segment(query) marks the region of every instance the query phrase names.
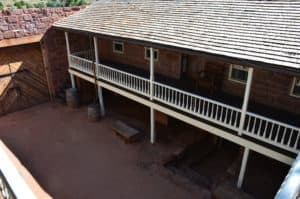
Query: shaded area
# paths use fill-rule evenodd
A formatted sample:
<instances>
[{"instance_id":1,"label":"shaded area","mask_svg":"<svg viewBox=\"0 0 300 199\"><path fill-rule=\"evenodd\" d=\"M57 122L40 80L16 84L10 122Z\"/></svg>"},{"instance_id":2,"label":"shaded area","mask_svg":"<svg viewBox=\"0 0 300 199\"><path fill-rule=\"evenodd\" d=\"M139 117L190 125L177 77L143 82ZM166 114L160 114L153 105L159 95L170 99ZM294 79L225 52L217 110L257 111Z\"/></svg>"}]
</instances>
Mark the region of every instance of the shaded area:
<instances>
[{"instance_id":1,"label":"shaded area","mask_svg":"<svg viewBox=\"0 0 300 199\"><path fill-rule=\"evenodd\" d=\"M152 168L156 168L156 170L164 170L156 163L158 157L161 157L161 145L152 146L147 139L140 143L132 145L126 145L118 138L113 135L111 131L111 125L112 121L109 115L118 115L119 113L110 114L100 122L94 123L88 122L87 116L86 107L74 110L68 108L57 104L44 104L19 112L14 113L1 118L0 123L1 132L0 137L19 158L47 192L55 198L105 198L172 198L176 199L183 198L210 198L208 193L205 189L191 190L192 185L185 183L185 188L156 173ZM136 109L131 114L138 113ZM140 112L141 118L145 115Z\"/></svg>"},{"instance_id":2,"label":"shaded area","mask_svg":"<svg viewBox=\"0 0 300 199\"><path fill-rule=\"evenodd\" d=\"M0 49L0 115L8 113L25 108L47 101L49 98L48 89L45 72L41 50L39 44L33 44L29 45L15 47L5 48Z\"/></svg>"}]
</instances>

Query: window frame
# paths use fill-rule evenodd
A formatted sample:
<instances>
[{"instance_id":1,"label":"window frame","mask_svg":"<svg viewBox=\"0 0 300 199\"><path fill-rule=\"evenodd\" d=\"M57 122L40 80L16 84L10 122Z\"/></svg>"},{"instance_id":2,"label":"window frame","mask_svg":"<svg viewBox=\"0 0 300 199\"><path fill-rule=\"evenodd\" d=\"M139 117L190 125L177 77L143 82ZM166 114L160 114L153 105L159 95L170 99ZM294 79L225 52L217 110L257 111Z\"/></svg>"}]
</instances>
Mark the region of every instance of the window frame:
<instances>
[{"instance_id":1,"label":"window frame","mask_svg":"<svg viewBox=\"0 0 300 199\"><path fill-rule=\"evenodd\" d=\"M150 57L147 57L147 50L150 50L150 47L144 47L144 59L149 61L150 59ZM157 55L156 59L154 55L154 61L158 61L159 59L159 50L157 49L153 49L153 53L155 56L155 50L157 54Z\"/></svg>"},{"instance_id":2,"label":"window frame","mask_svg":"<svg viewBox=\"0 0 300 199\"><path fill-rule=\"evenodd\" d=\"M247 84L247 80L245 81L240 80L232 78L232 74L233 68L244 71L248 72L247 73L247 77L249 73L248 74L249 70L249 67L244 66L235 64L230 64L230 67L228 77L229 80L235 82L242 84Z\"/></svg>"},{"instance_id":3,"label":"window frame","mask_svg":"<svg viewBox=\"0 0 300 199\"><path fill-rule=\"evenodd\" d=\"M296 85L297 79L300 80L300 77L294 77L292 83L291 89L290 92L290 96L298 98L300 98L300 94L298 95L294 93L295 87L298 86L300 87L300 85Z\"/></svg>"},{"instance_id":4,"label":"window frame","mask_svg":"<svg viewBox=\"0 0 300 199\"><path fill-rule=\"evenodd\" d=\"M124 42L117 41L113 41L113 52L116 53L120 54L124 54L125 49L124 48ZM121 45L122 47L122 51L117 50L115 47L115 45Z\"/></svg>"}]
</instances>

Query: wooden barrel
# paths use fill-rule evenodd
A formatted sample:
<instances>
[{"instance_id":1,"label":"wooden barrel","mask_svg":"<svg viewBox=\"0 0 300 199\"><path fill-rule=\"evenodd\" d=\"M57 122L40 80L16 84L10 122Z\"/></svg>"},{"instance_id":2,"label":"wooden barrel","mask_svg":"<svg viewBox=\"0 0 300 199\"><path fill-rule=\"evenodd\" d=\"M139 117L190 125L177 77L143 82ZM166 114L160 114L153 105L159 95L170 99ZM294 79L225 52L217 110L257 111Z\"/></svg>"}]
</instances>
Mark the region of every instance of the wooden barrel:
<instances>
[{"instance_id":1,"label":"wooden barrel","mask_svg":"<svg viewBox=\"0 0 300 199\"><path fill-rule=\"evenodd\" d=\"M66 90L66 102L69 107L76 108L79 106L79 98L78 93L76 88L70 88Z\"/></svg>"},{"instance_id":2,"label":"wooden barrel","mask_svg":"<svg viewBox=\"0 0 300 199\"><path fill-rule=\"evenodd\" d=\"M88 106L88 120L91 121L96 121L100 120L100 108L98 104L92 104Z\"/></svg>"}]
</instances>

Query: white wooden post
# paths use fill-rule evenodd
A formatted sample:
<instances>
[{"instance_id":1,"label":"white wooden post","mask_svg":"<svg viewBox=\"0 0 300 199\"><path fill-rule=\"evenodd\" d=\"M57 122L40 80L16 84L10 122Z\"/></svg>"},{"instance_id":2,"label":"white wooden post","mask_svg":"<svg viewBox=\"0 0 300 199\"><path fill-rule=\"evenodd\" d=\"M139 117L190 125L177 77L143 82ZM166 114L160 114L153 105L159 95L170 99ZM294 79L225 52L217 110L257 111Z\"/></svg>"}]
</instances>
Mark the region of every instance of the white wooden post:
<instances>
[{"instance_id":1,"label":"white wooden post","mask_svg":"<svg viewBox=\"0 0 300 199\"><path fill-rule=\"evenodd\" d=\"M248 73L247 81L244 96L243 103L241 112L241 116L240 121L239 130L238 134L241 135L242 135L246 116L250 94L251 87L252 83L253 73L253 67L249 68Z\"/></svg>"},{"instance_id":2,"label":"white wooden post","mask_svg":"<svg viewBox=\"0 0 300 199\"><path fill-rule=\"evenodd\" d=\"M65 32L66 47L67 51L67 56L69 67L70 65L70 47L69 43L68 32ZM70 74L70 76L72 88L76 88L75 79L74 75Z\"/></svg>"},{"instance_id":3,"label":"white wooden post","mask_svg":"<svg viewBox=\"0 0 300 199\"><path fill-rule=\"evenodd\" d=\"M152 46L150 49L150 100L153 100L153 90L154 72L154 54ZM150 130L151 138L150 140L153 145L155 142L155 112L153 108L151 106L150 111L150 124L151 122Z\"/></svg>"},{"instance_id":4,"label":"white wooden post","mask_svg":"<svg viewBox=\"0 0 300 199\"><path fill-rule=\"evenodd\" d=\"M154 73L154 54L152 46L150 49L150 98L152 101L153 97L153 89Z\"/></svg>"},{"instance_id":5,"label":"white wooden post","mask_svg":"<svg viewBox=\"0 0 300 199\"><path fill-rule=\"evenodd\" d=\"M150 115L151 125L150 129L151 133L151 140L150 138L151 144L153 144L155 143L156 134L155 136L155 112L153 108L150 108Z\"/></svg>"},{"instance_id":6,"label":"white wooden post","mask_svg":"<svg viewBox=\"0 0 300 199\"><path fill-rule=\"evenodd\" d=\"M100 108L101 117L102 116L106 115L105 114L104 103L102 91L102 87L100 86L98 86L98 97ZM95 57L96 69L96 75L97 77L99 72L98 67L99 62L100 64L99 60L98 47L97 37L93 37L95 53Z\"/></svg>"},{"instance_id":7,"label":"white wooden post","mask_svg":"<svg viewBox=\"0 0 300 199\"><path fill-rule=\"evenodd\" d=\"M237 185L238 188L242 188L241 187L243 183L245 173L248 160L249 152L249 148L247 148L245 147L243 155L242 162L239 175Z\"/></svg>"}]
</instances>

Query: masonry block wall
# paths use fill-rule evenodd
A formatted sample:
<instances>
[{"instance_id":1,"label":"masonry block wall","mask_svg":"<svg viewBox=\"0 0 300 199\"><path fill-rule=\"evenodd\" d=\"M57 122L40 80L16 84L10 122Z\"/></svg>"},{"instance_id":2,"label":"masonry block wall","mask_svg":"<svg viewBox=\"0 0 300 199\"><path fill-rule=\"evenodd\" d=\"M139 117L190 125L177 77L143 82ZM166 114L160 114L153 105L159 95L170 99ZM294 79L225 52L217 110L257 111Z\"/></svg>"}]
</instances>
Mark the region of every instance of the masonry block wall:
<instances>
[{"instance_id":1,"label":"masonry block wall","mask_svg":"<svg viewBox=\"0 0 300 199\"><path fill-rule=\"evenodd\" d=\"M68 8L42 8L6 10L0 11L0 99L0 115L8 113L48 101L50 88L56 87L61 86L62 82L68 77L67 66L67 62L63 59L59 59L66 54L64 34L59 35L52 31L46 32L54 22L64 17L68 16L81 9L81 7L70 7ZM49 52L42 51L41 45L38 41L26 42L28 37L36 35L40 38L44 32L48 44L46 48ZM54 77L58 80L53 84L49 84L50 79L47 72L49 67L48 60L54 61L54 69L58 69ZM22 40L21 45L12 41ZM49 37L53 37L55 39L49 41ZM1 47L1 42L6 45ZM60 57L55 57L55 54Z\"/></svg>"},{"instance_id":2,"label":"masonry block wall","mask_svg":"<svg viewBox=\"0 0 300 199\"><path fill-rule=\"evenodd\" d=\"M68 16L79 10L84 7L66 7L62 8L38 8L22 9L4 10L0 11L0 40L7 39L17 38L35 35L41 34L45 33L52 24L60 19Z\"/></svg>"},{"instance_id":3,"label":"masonry block wall","mask_svg":"<svg viewBox=\"0 0 300 199\"><path fill-rule=\"evenodd\" d=\"M100 60L105 61L112 61L112 60L116 63L125 65L129 65L149 71L149 61L145 59L144 52L145 54L145 46L128 42L124 42L124 54L114 53L113 50L113 40L109 39L99 39L99 54ZM159 60L154 62L155 68L155 72L164 75L174 78L178 79L180 78L181 60L181 53L169 50L163 49L158 49L159 53Z\"/></svg>"},{"instance_id":4,"label":"masonry block wall","mask_svg":"<svg viewBox=\"0 0 300 199\"><path fill-rule=\"evenodd\" d=\"M64 91L65 88L70 87L70 77L68 71L68 62L66 44L65 35L64 31L52 28L50 28L44 35L41 42L42 49L44 60L45 68L47 76L50 94L52 98L56 97L59 93ZM76 34L69 33L69 40L71 53L90 49L90 42L88 37Z\"/></svg>"},{"instance_id":5,"label":"masonry block wall","mask_svg":"<svg viewBox=\"0 0 300 199\"><path fill-rule=\"evenodd\" d=\"M299 115L300 99L289 95L290 93L293 81L294 75L282 72L274 71L262 68L256 67L254 70L252 85L251 89L250 100L276 109L285 111L293 113ZM244 91L245 85L241 84L228 80L229 67L225 67L225 74L222 86L223 91L232 95L241 97L244 95Z\"/></svg>"},{"instance_id":6,"label":"masonry block wall","mask_svg":"<svg viewBox=\"0 0 300 199\"><path fill-rule=\"evenodd\" d=\"M4 75L0 80L0 115L4 114L25 108L41 103L49 100L49 96L47 84L46 77L43 64L43 60L39 44L30 44L32 45L18 46L7 48L0 48L0 75ZM11 73L15 73L16 74L7 75Z\"/></svg>"}]
</instances>

